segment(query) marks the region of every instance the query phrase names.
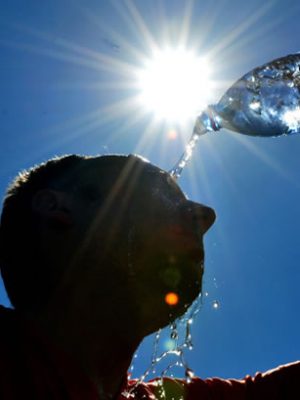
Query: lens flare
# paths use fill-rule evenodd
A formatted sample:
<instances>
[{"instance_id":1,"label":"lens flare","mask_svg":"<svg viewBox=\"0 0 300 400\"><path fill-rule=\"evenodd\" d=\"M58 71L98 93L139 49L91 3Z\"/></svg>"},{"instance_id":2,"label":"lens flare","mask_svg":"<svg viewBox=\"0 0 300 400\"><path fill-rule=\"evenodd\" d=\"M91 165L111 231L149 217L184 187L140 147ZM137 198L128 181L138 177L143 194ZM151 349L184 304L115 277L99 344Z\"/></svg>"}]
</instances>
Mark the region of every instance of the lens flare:
<instances>
[{"instance_id":1,"label":"lens flare","mask_svg":"<svg viewBox=\"0 0 300 400\"><path fill-rule=\"evenodd\" d=\"M165 297L165 301L168 305L172 306L177 305L179 301L179 297L176 293L172 292L168 292L170 293L167 293Z\"/></svg>"}]
</instances>

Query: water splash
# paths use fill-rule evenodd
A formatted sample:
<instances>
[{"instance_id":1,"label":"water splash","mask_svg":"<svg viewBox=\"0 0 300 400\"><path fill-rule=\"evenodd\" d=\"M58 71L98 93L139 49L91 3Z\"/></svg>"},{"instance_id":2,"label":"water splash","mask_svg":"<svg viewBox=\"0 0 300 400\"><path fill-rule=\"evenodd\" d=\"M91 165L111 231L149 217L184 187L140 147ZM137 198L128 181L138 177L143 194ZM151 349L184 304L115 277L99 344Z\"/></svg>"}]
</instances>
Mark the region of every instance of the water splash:
<instances>
[{"instance_id":1,"label":"water splash","mask_svg":"<svg viewBox=\"0 0 300 400\"><path fill-rule=\"evenodd\" d=\"M213 109L207 108L197 119L195 123L192 135L183 153L178 161L169 173L175 179L179 179L183 170L192 156L195 147L200 137L201 136L208 132L220 130L221 126L219 117L214 113Z\"/></svg>"},{"instance_id":2,"label":"water splash","mask_svg":"<svg viewBox=\"0 0 300 400\"><path fill-rule=\"evenodd\" d=\"M188 368L187 368L185 373L186 381L188 384L192 382L192 379L195 375L194 371Z\"/></svg>"},{"instance_id":3,"label":"water splash","mask_svg":"<svg viewBox=\"0 0 300 400\"><path fill-rule=\"evenodd\" d=\"M135 364L134 364L138 356L138 353L135 353L133 357L133 359L131 363L131 365L129 369L129 377L131 378L133 372L135 367Z\"/></svg>"},{"instance_id":4,"label":"water splash","mask_svg":"<svg viewBox=\"0 0 300 400\"><path fill-rule=\"evenodd\" d=\"M162 330L160 328L155 335L153 347L152 358L151 362L151 366L154 367L157 361L156 362L158 355L158 350L160 338L161 338L161 334ZM154 368L152 371L153 372Z\"/></svg>"},{"instance_id":5,"label":"water splash","mask_svg":"<svg viewBox=\"0 0 300 400\"><path fill-rule=\"evenodd\" d=\"M193 346L191 330L191 326L193 322L193 318L189 318L186 322L186 332L185 336L184 347L186 347L190 350L192 350L194 346Z\"/></svg>"},{"instance_id":6,"label":"water splash","mask_svg":"<svg viewBox=\"0 0 300 400\"><path fill-rule=\"evenodd\" d=\"M171 339L176 340L177 342L178 338L178 333L176 321L174 322L170 325L171 334L170 335Z\"/></svg>"},{"instance_id":7,"label":"water splash","mask_svg":"<svg viewBox=\"0 0 300 400\"><path fill-rule=\"evenodd\" d=\"M193 303L185 314L177 320L171 323L169 327L170 331L170 338L174 343L174 347L162 352L159 355L159 345L162 335L162 330L159 330L155 335L154 339L152 356L150 365L126 394L128 398L134 392L138 385L144 382L147 377L152 373L155 373L159 364L170 356L174 356L175 360L171 361L161 372L158 381L162 383L165 376L175 367L183 368L185 372L184 372L187 383L190 383L194 375L193 371L189 366L185 358L185 350L193 350L191 327L195 318L202 306L201 294ZM185 326L185 331L184 340L180 339L179 326Z\"/></svg>"}]
</instances>

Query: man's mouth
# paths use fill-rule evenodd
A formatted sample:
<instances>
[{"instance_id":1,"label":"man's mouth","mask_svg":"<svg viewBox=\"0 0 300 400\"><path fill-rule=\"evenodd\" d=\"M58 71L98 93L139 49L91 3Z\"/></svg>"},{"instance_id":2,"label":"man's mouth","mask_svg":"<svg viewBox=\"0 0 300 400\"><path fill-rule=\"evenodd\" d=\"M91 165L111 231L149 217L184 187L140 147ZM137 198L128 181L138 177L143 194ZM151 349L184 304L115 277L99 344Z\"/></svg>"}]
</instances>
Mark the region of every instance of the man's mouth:
<instances>
[{"instance_id":1,"label":"man's mouth","mask_svg":"<svg viewBox=\"0 0 300 400\"><path fill-rule=\"evenodd\" d=\"M173 224L169 229L171 235L175 237L180 237L190 239L192 240L199 239L197 240L202 239L202 233L197 230L192 229L190 226L184 226L184 224Z\"/></svg>"},{"instance_id":2,"label":"man's mouth","mask_svg":"<svg viewBox=\"0 0 300 400\"><path fill-rule=\"evenodd\" d=\"M203 260L204 256L204 252L202 240L202 236L200 239L196 233L189 232L177 226L174 230L173 227L168 234L168 238L175 242L176 246L176 252L185 254L189 258L195 261Z\"/></svg>"}]
</instances>

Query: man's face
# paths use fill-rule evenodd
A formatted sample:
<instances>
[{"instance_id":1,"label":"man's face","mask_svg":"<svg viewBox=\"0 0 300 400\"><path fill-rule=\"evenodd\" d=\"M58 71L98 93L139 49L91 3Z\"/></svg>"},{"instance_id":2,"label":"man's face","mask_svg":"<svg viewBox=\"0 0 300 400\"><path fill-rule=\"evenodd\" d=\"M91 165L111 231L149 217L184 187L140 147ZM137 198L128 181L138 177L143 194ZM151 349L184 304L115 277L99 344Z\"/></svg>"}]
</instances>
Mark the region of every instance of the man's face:
<instances>
[{"instance_id":1,"label":"man's face","mask_svg":"<svg viewBox=\"0 0 300 400\"><path fill-rule=\"evenodd\" d=\"M86 178L86 187L94 187L93 198L85 208L85 212L89 214L90 224L86 235L89 239L87 250L88 258L94 264L93 271L100 270L101 282L97 283L97 279L93 279L94 284L103 285L104 279L107 288L116 294L127 293L133 308L137 310L141 320L151 321L150 330L155 330L169 323L170 320L182 315L200 293L202 280L204 255L202 238L207 229L213 224L215 217L213 210L188 200L171 176L164 171L136 157L131 156L125 166L112 161L104 166L99 157L99 165L95 162ZM174 293L173 298L177 299L177 304L168 304L168 293ZM102 273L104 267L107 273Z\"/></svg>"}]
</instances>

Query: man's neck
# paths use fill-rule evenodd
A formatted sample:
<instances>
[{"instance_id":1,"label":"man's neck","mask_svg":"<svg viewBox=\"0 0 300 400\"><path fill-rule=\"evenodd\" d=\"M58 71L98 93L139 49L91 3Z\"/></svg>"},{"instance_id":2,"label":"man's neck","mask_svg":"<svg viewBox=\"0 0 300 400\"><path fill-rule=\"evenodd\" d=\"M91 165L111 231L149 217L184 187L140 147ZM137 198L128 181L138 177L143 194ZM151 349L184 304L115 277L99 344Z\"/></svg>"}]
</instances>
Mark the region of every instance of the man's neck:
<instances>
[{"instance_id":1,"label":"man's neck","mask_svg":"<svg viewBox=\"0 0 300 400\"><path fill-rule=\"evenodd\" d=\"M108 336L104 335L93 345L92 340L86 348L82 352L78 352L78 361L83 368L85 372L94 383L97 389L101 399L111 400L116 398L127 379L127 372L134 354L139 344L139 343L134 344L124 340L118 335L114 335L113 333Z\"/></svg>"},{"instance_id":2,"label":"man's neck","mask_svg":"<svg viewBox=\"0 0 300 400\"><path fill-rule=\"evenodd\" d=\"M59 312L47 314L47 316L39 317L38 323L53 341L57 345L78 362L78 364L95 385L101 399L110 400L116 398L127 377L127 372L134 354L143 337L138 338L136 334L136 329L130 326L129 315L126 321L121 319L121 315L116 315L112 312L107 313L107 316L102 315L100 321L90 319L90 313L81 313L79 308L75 313L71 310L61 308Z\"/></svg>"}]
</instances>

